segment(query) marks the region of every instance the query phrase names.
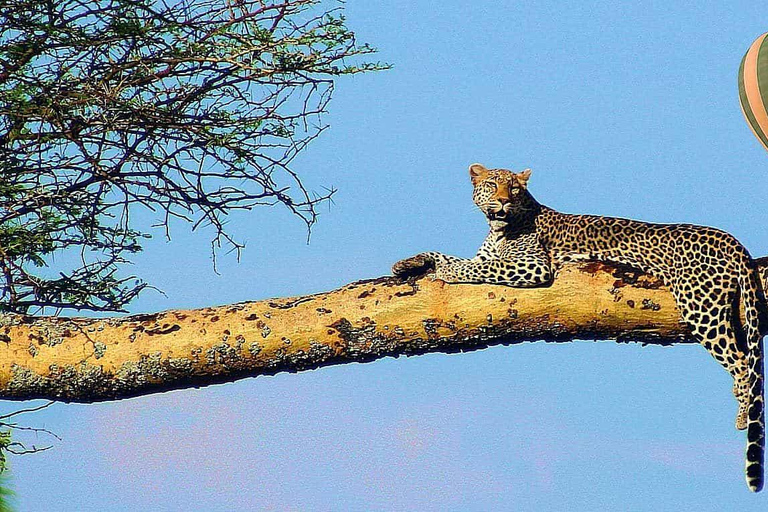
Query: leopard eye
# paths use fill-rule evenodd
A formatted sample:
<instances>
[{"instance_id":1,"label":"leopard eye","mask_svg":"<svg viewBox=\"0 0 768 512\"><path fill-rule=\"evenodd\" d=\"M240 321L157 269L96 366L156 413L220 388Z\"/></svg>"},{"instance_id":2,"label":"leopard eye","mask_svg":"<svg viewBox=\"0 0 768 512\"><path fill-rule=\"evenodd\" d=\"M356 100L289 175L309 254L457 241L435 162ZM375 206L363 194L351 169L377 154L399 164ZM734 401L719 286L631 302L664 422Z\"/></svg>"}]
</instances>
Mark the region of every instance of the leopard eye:
<instances>
[{"instance_id":1,"label":"leopard eye","mask_svg":"<svg viewBox=\"0 0 768 512\"><path fill-rule=\"evenodd\" d=\"M496 190L496 188L492 182L484 182L479 188L480 191L487 194L493 194Z\"/></svg>"}]
</instances>

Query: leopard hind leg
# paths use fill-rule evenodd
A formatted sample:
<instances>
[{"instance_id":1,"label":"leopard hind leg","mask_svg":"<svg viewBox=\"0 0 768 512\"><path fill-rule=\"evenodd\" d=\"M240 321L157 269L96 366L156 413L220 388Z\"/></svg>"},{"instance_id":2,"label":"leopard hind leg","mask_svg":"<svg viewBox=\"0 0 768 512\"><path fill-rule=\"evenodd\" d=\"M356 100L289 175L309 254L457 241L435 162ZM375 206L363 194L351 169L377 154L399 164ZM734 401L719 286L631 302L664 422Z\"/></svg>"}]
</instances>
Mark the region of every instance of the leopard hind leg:
<instances>
[{"instance_id":1,"label":"leopard hind leg","mask_svg":"<svg viewBox=\"0 0 768 512\"><path fill-rule=\"evenodd\" d=\"M734 314L736 291L723 290L719 295L707 297L698 296L691 292L692 287L682 286L672 287L683 320L691 327L694 336L718 362L729 372L734 380L733 393L738 403L738 410L735 422L736 429L743 430L747 428L750 401L747 357L741 347L744 343L737 333L741 333L741 327Z\"/></svg>"}]
</instances>

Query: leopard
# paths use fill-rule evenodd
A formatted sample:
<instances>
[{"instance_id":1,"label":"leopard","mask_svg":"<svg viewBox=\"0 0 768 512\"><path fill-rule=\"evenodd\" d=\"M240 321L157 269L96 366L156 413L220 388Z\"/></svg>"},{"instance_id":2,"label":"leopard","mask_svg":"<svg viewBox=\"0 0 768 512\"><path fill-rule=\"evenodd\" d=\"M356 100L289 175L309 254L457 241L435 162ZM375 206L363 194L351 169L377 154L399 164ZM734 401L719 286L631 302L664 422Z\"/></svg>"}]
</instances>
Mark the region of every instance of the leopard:
<instances>
[{"instance_id":1,"label":"leopard","mask_svg":"<svg viewBox=\"0 0 768 512\"><path fill-rule=\"evenodd\" d=\"M733 377L733 394L738 404L735 427L747 431L745 477L750 490L757 493L763 488L765 439L763 349L763 336L768 329L765 297L757 266L747 250L733 235L715 228L689 224L662 224L604 216L561 213L538 202L528 190L531 169L516 172L499 168L489 169L481 164L471 164L469 173L473 188L473 202L484 214L491 229L473 258L467 259L435 252L423 252L393 264L392 273L401 278L430 274L431 278L446 283L484 283L523 288L549 286L565 263L580 261L594 261L628 266L657 278L672 292L681 317L692 335ZM744 308L745 320L741 321L740 304Z\"/></svg>"}]
</instances>

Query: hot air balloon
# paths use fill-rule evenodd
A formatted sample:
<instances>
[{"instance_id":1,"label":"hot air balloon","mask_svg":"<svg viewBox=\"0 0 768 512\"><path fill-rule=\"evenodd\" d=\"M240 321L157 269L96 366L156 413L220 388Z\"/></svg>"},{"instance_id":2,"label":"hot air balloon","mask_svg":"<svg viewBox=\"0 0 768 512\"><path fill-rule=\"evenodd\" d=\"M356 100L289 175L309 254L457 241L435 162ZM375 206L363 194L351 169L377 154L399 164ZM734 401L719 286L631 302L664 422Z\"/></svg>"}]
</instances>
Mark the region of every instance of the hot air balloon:
<instances>
[{"instance_id":1,"label":"hot air balloon","mask_svg":"<svg viewBox=\"0 0 768 512\"><path fill-rule=\"evenodd\" d=\"M768 151L768 32L757 38L749 48L741 62L738 75L739 97L742 111L753 133L763 146Z\"/></svg>"}]
</instances>

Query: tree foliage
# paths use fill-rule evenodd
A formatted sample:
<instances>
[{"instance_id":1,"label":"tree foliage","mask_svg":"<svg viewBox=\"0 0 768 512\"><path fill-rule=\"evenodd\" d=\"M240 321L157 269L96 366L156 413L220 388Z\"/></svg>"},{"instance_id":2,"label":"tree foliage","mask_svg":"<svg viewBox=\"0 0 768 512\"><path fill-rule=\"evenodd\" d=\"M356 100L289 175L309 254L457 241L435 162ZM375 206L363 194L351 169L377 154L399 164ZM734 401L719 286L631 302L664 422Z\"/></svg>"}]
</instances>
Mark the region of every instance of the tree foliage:
<instances>
[{"instance_id":1,"label":"tree foliage","mask_svg":"<svg viewBox=\"0 0 768 512\"><path fill-rule=\"evenodd\" d=\"M174 218L215 228L213 247L242 248L225 228L225 217L234 210L281 204L311 226L316 220L316 206L330 197L332 189L319 194L306 189L290 162L327 127L320 117L329 104L335 77L386 68L365 59L374 49L358 42L346 26L341 3L311 0L0 0L0 300L2 309L19 313L45 307L119 311L148 285L122 272L128 257L139 250L150 229L133 221L137 207L149 209L167 229ZM57 271L46 268L57 255Z\"/></svg>"}]
</instances>

